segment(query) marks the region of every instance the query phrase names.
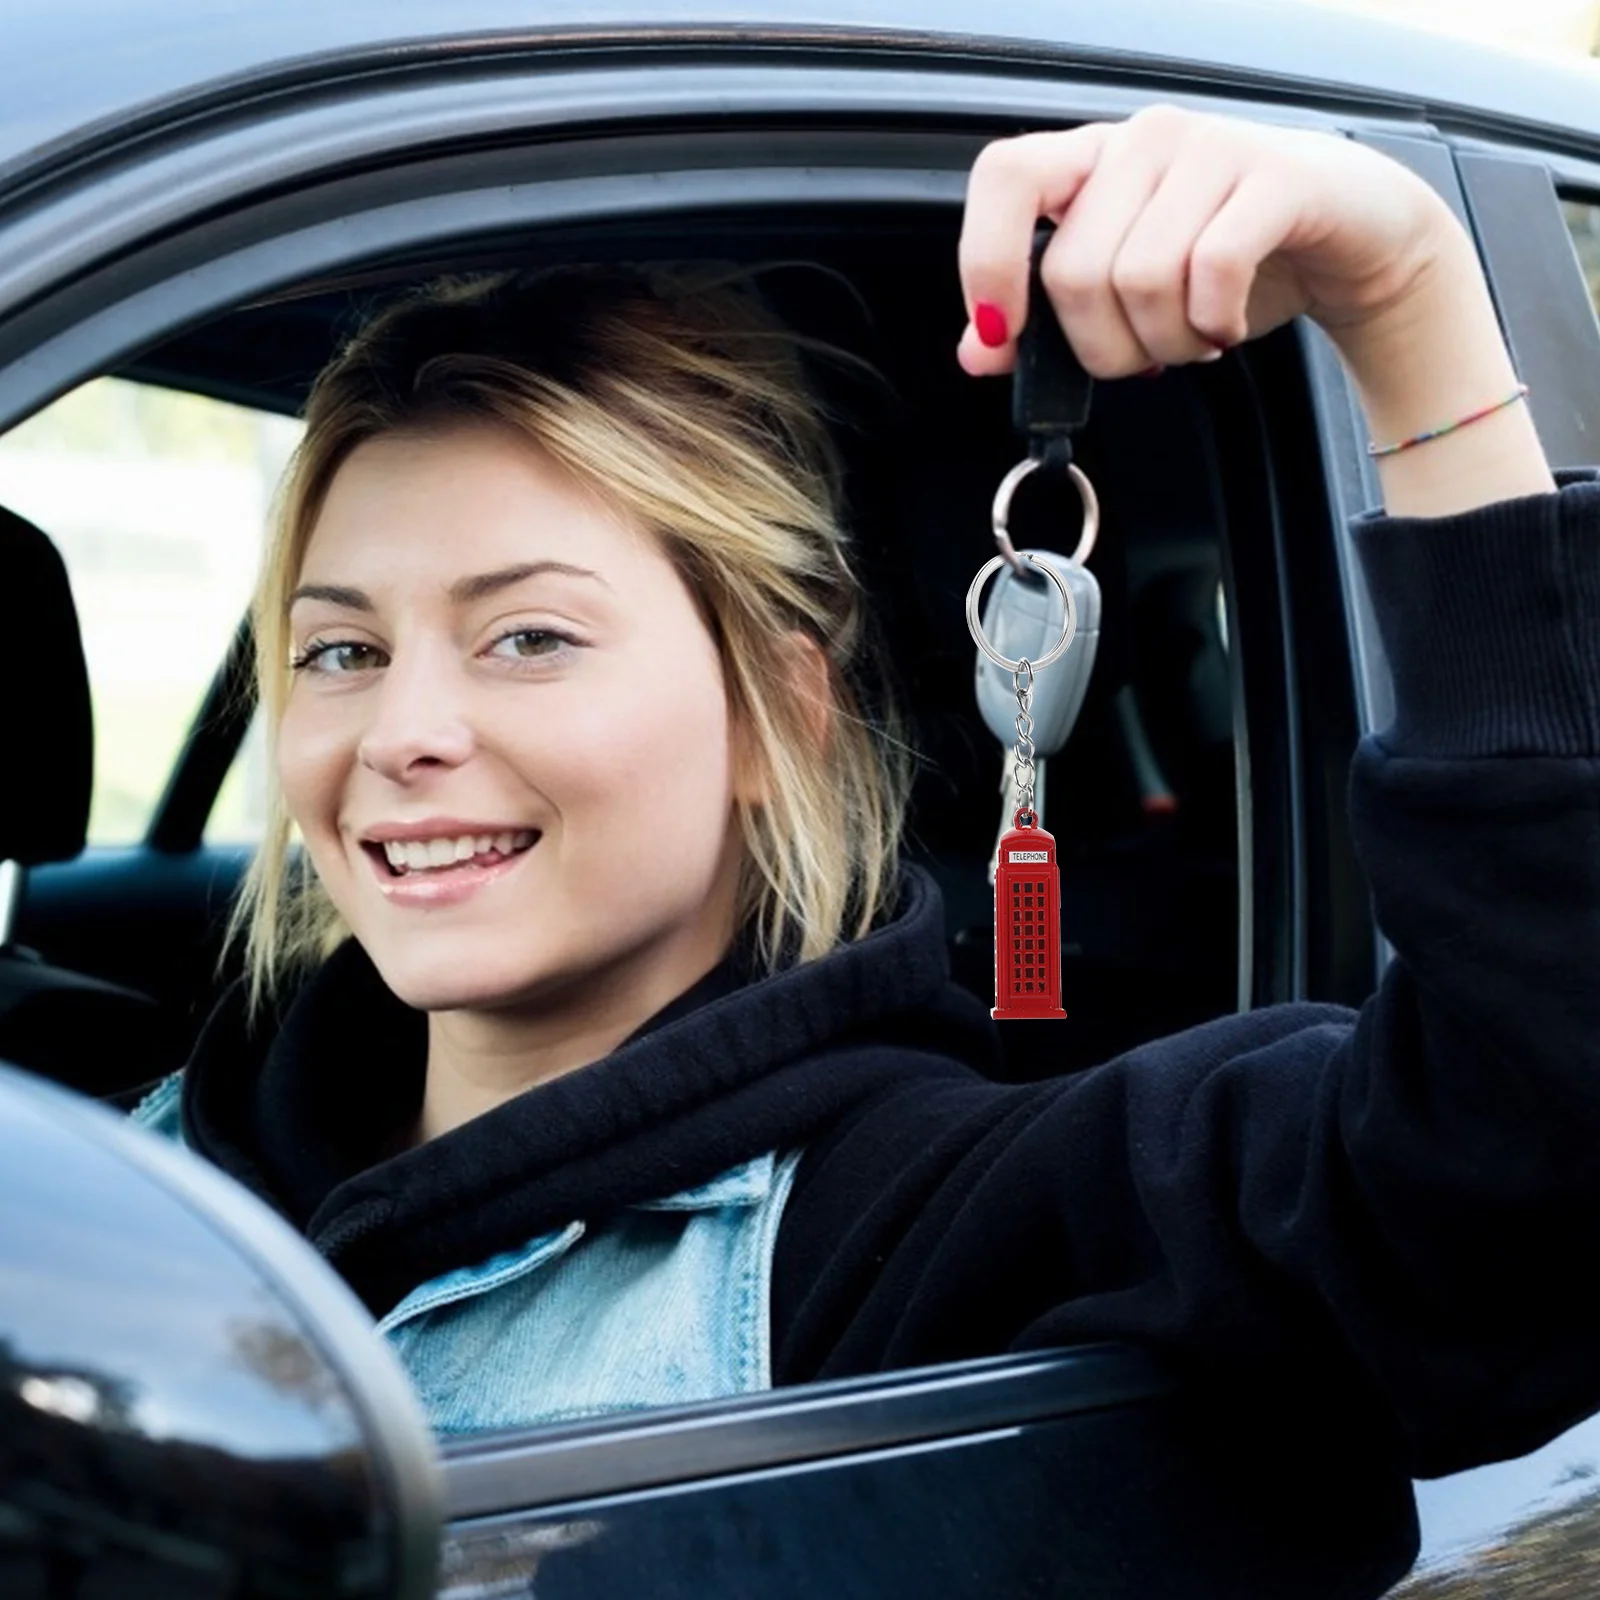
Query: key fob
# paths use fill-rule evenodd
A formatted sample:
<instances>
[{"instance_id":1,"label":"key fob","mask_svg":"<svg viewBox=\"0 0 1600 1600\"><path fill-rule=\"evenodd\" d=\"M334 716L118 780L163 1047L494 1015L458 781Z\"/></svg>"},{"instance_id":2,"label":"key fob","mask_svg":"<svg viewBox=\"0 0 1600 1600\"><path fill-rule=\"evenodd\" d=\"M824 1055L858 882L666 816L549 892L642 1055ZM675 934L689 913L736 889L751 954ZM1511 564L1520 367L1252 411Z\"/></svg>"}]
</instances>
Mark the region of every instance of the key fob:
<instances>
[{"instance_id":1,"label":"key fob","mask_svg":"<svg viewBox=\"0 0 1600 1600\"><path fill-rule=\"evenodd\" d=\"M1077 613L1077 630L1071 646L1054 663L1034 673L1030 709L1035 750L1040 758L1058 754L1068 740L1084 700L1094 666L1101 620L1101 593L1095 575L1062 553L1044 549L1021 552L1051 565L1072 593ZM1039 659L1059 641L1066 620L1057 588L1041 576L1022 580L1010 566L1003 566L995 578L982 614L982 630L998 653L1010 659ZM1013 675L979 651L977 655L975 685L980 712L991 733L1007 748L1015 743L1018 707Z\"/></svg>"}]
</instances>

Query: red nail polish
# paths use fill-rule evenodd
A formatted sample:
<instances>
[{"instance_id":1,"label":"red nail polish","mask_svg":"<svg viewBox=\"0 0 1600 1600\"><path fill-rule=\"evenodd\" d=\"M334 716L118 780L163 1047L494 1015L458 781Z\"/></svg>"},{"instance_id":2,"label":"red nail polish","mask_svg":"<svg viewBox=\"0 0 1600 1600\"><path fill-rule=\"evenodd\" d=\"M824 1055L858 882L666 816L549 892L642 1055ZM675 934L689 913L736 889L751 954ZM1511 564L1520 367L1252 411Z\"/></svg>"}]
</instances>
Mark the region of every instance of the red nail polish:
<instances>
[{"instance_id":1,"label":"red nail polish","mask_svg":"<svg viewBox=\"0 0 1600 1600\"><path fill-rule=\"evenodd\" d=\"M1008 338L1007 320L1001 308L991 302L978 302L973 309L973 322L981 343L990 348L997 348L1004 345Z\"/></svg>"}]
</instances>

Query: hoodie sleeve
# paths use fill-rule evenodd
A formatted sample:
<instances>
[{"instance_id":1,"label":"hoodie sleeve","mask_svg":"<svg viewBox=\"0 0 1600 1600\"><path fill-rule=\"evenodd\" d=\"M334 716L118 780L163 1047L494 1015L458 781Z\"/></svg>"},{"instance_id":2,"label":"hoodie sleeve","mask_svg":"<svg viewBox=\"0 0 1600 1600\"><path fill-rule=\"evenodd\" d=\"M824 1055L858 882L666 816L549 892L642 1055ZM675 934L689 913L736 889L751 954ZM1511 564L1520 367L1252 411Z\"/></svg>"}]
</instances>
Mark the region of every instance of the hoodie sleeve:
<instances>
[{"instance_id":1,"label":"hoodie sleeve","mask_svg":"<svg viewBox=\"0 0 1600 1600\"><path fill-rule=\"evenodd\" d=\"M1299 1003L1216 1020L1025 1095L949 1091L942 1108L885 1110L872 1159L902 1162L895 1196L858 1194L853 1211L817 1198L811 1216L831 1233L832 1260L870 1258L871 1287L830 1320L835 1356L892 1365L1001 1348L1132 1337L1231 1378L1292 1373L1304 1387L1325 1373L1386 1415L1409 1472L1426 1477L1527 1450L1600 1407L1600 1314L1593 1309L1600 1262L1600 482L1593 473L1560 473L1556 491L1440 518L1361 517L1352 528L1395 679L1394 721L1360 742L1349 775L1349 818L1379 924L1398 954L1361 1010ZM791 1296L799 1340L828 1325L808 1283ZM846 1139L815 1164L819 1192L844 1165Z\"/></svg>"},{"instance_id":2,"label":"hoodie sleeve","mask_svg":"<svg viewBox=\"0 0 1600 1600\"><path fill-rule=\"evenodd\" d=\"M1398 954L1377 990L1309 1083L1301 1180L1287 1181L1287 1152L1262 1142L1279 1173L1243 1166L1240 1215L1256 1248L1317 1297L1407 1428L1420 1474L1527 1449L1600 1407L1600 1352L1592 1282L1600 1257L1600 481L1562 473L1557 491L1440 519L1363 518L1353 529L1395 681L1393 722L1360 744L1350 771L1348 814L1378 923Z\"/></svg>"}]
</instances>

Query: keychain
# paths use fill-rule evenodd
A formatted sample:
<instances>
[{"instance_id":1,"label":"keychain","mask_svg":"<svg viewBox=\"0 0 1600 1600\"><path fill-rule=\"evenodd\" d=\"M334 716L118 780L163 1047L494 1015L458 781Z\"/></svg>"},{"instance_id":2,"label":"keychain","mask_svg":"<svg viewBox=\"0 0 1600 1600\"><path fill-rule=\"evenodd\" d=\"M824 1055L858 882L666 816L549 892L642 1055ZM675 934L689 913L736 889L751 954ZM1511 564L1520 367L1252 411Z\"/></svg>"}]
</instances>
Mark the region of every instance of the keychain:
<instances>
[{"instance_id":1,"label":"keychain","mask_svg":"<svg viewBox=\"0 0 1600 1600\"><path fill-rule=\"evenodd\" d=\"M1000 655L1038 662L1060 636L1064 615L1054 586L1037 578L1030 563L1048 563L1071 590L1076 611L1076 631L1069 651L1050 665L1035 669L1029 710L1032 721L1034 808L1043 823L1048 814L1048 759L1064 750L1086 698L1098 650L1102 600L1097 580L1081 563L1082 545L1072 556L1042 548L1019 553L1023 576L1002 566L981 609L981 631ZM1011 747L1017 710L1015 677L980 650L974 652L974 690L983 721L1005 751L998 785L1002 800L995 842L1010 827L1019 799ZM987 880L993 885L997 863L991 859Z\"/></svg>"},{"instance_id":2,"label":"keychain","mask_svg":"<svg viewBox=\"0 0 1600 1600\"><path fill-rule=\"evenodd\" d=\"M1018 710L1013 758L1018 800L1011 827L1000 836L995 884L996 1005L991 1013L996 1019L1064 1018L1067 1014L1061 1005L1059 872L1054 837L1041 826L1034 804L1034 751L1030 705L1035 667L1026 657L1011 661L995 652L983 634L976 606L983 582L1006 558L997 555L981 569L968 594L967 620L980 649L1012 672ZM1059 642L1039 660L1040 669L1069 648L1076 631L1076 609L1070 588L1049 565L1028 559L1058 587L1066 608L1066 624Z\"/></svg>"},{"instance_id":3,"label":"keychain","mask_svg":"<svg viewBox=\"0 0 1600 1600\"><path fill-rule=\"evenodd\" d=\"M1089 634L1070 675L1051 680L1055 696L1048 715L1051 749L1064 743L1083 700L1099 626L1099 588L1082 564L1094 546L1099 520L1098 502L1089 479L1072 460L1071 436L1086 422L1093 381L1078 362L1045 297L1039 277L1040 261L1053 229L1044 223L1036 230L1031 262L1029 315L1019 342L1013 386L1013 420L1028 441L1029 455L1006 475L994 497L993 532L1000 551L977 574L966 597L967 624L983 656L1010 674L1016 709L1007 793L1008 827L1003 817L994 871L996 1002L991 1014L1001 1020L1067 1017L1061 1003L1059 870L1054 837L1044 829L1036 800L1037 763L1032 706L1035 676L1068 652L1079 632L1078 589L1087 603ZM1008 530L1011 497L1020 481L1041 467L1065 471L1079 490L1084 516L1082 533L1071 559L1015 551ZM1060 593L1065 613L1061 638L1035 658L1003 656L986 635L979 613L979 596L988 577L1008 563L1012 570L996 589L994 614L1007 608L1001 589L1008 583L1035 588L1040 574ZM997 677L980 660L977 689L986 720L1000 736ZM1010 611L1028 610L1026 622L1012 618L1017 636L1039 639L1041 615L1020 586L1011 590ZM1013 810L1008 793L1014 785L1016 802Z\"/></svg>"}]
</instances>

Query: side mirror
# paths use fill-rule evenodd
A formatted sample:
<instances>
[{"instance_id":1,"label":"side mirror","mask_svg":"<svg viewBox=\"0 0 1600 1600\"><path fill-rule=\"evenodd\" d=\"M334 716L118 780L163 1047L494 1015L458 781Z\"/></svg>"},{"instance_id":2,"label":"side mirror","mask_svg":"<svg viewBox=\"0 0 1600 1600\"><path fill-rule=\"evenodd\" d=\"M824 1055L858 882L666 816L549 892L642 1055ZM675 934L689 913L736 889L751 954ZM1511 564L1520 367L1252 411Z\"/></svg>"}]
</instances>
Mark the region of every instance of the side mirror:
<instances>
[{"instance_id":1,"label":"side mirror","mask_svg":"<svg viewBox=\"0 0 1600 1600\"><path fill-rule=\"evenodd\" d=\"M160 1595L165 1600L254 1596L419 1600L434 1593L441 1523L441 1481L432 1440L404 1373L353 1295L278 1215L196 1157L143 1133L103 1107L0 1066L0 1592L12 1600L78 1595Z\"/></svg>"}]
</instances>

